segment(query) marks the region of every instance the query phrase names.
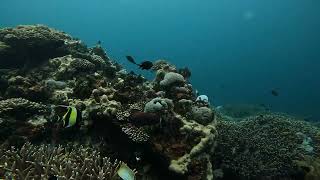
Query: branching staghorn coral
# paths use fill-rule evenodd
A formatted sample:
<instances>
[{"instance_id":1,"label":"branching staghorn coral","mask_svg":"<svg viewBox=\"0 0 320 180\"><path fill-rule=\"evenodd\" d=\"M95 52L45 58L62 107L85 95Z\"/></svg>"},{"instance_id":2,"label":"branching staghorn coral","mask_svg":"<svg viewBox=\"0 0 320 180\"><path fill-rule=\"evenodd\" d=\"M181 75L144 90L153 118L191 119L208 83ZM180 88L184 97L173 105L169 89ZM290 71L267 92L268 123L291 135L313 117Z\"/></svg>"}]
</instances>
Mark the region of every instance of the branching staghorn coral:
<instances>
[{"instance_id":1,"label":"branching staghorn coral","mask_svg":"<svg viewBox=\"0 0 320 180\"><path fill-rule=\"evenodd\" d=\"M6 178L23 179L47 179L51 176L55 176L59 179L65 180L70 179L90 179L105 180L112 179L122 162L116 160L113 162L108 157L102 157L98 151L92 148L73 144L69 146L34 145L27 143L20 149L13 148L9 149L0 148L0 173L3 172L6 174L0 174L0 176L5 176Z\"/></svg>"}]
</instances>

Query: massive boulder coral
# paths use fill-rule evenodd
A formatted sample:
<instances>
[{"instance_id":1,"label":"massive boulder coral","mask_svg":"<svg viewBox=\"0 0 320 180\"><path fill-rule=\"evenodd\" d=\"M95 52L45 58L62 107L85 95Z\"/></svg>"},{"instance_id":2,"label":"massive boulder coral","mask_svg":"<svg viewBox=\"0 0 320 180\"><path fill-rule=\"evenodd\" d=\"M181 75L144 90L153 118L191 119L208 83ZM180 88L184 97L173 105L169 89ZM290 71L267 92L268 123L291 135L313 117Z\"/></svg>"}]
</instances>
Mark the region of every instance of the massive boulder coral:
<instances>
[{"instance_id":1,"label":"massive boulder coral","mask_svg":"<svg viewBox=\"0 0 320 180\"><path fill-rule=\"evenodd\" d=\"M160 81L160 86L164 87L168 87L173 85L176 84L183 83L185 82L184 77L180 74L172 72L168 72L170 73L166 73L163 79L163 80Z\"/></svg>"},{"instance_id":2,"label":"massive boulder coral","mask_svg":"<svg viewBox=\"0 0 320 180\"><path fill-rule=\"evenodd\" d=\"M145 105L144 112L153 113L161 113L163 112L172 110L174 105L171 99L163 98L154 98Z\"/></svg>"},{"instance_id":3,"label":"massive boulder coral","mask_svg":"<svg viewBox=\"0 0 320 180\"><path fill-rule=\"evenodd\" d=\"M214 120L214 113L212 109L207 107L200 107L194 106L196 107L193 107L191 111L192 117L194 120L201 124L207 125L208 124Z\"/></svg>"}]
</instances>

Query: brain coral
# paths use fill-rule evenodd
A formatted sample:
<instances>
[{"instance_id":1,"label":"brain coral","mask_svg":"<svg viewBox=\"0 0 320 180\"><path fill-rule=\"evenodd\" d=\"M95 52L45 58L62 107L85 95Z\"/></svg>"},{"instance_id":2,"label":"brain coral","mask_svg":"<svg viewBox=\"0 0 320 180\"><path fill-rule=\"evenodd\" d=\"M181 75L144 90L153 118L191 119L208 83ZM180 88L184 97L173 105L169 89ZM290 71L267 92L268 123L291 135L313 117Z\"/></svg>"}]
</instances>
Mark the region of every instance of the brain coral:
<instances>
[{"instance_id":1,"label":"brain coral","mask_svg":"<svg viewBox=\"0 0 320 180\"><path fill-rule=\"evenodd\" d=\"M315 140L319 129L305 122L297 120L286 115L274 114L266 114L264 115L252 116L243 121L238 122L226 121L220 121L218 124L218 143L214 160L216 167L219 167L229 174L239 177L261 178L262 177L274 177L276 178L293 175L297 172L297 167L294 162L309 154L315 157L319 156L320 151L319 146L320 142ZM307 149L303 148L304 139L302 138L301 133L313 140L313 144L309 144L314 147L314 151L310 153Z\"/></svg>"}]
</instances>

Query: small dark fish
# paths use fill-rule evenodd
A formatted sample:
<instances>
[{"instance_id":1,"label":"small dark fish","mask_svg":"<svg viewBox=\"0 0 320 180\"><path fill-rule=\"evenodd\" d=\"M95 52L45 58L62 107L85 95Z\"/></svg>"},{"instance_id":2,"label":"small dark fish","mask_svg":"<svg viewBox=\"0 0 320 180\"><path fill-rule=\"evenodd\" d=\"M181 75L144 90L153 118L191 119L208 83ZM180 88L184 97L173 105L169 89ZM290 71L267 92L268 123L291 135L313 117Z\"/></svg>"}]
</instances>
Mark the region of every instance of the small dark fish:
<instances>
[{"instance_id":1,"label":"small dark fish","mask_svg":"<svg viewBox=\"0 0 320 180\"><path fill-rule=\"evenodd\" d=\"M144 70L148 70L152 68L153 67L153 63L150 61L144 61L140 64L136 63L133 57L131 56L126 56L127 60L132 63L139 66L140 69Z\"/></svg>"},{"instance_id":2,"label":"small dark fish","mask_svg":"<svg viewBox=\"0 0 320 180\"><path fill-rule=\"evenodd\" d=\"M139 66L142 70L148 70L152 68L153 67L153 63L150 61L146 61L142 62Z\"/></svg>"},{"instance_id":3,"label":"small dark fish","mask_svg":"<svg viewBox=\"0 0 320 180\"><path fill-rule=\"evenodd\" d=\"M133 57L131 56L126 56L127 60L132 63L138 65L135 61Z\"/></svg>"},{"instance_id":4,"label":"small dark fish","mask_svg":"<svg viewBox=\"0 0 320 180\"><path fill-rule=\"evenodd\" d=\"M279 94L274 88L272 91L271 89L271 94L274 96L279 96Z\"/></svg>"}]
</instances>

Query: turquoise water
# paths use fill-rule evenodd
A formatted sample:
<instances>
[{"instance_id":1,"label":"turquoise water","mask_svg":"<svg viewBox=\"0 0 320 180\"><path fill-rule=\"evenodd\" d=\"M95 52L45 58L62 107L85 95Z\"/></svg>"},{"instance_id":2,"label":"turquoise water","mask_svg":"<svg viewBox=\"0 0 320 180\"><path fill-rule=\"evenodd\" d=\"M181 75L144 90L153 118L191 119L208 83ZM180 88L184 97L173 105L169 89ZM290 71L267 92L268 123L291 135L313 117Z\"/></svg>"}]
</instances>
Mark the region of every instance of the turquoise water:
<instances>
[{"instance_id":1,"label":"turquoise water","mask_svg":"<svg viewBox=\"0 0 320 180\"><path fill-rule=\"evenodd\" d=\"M319 120L320 84L320 45L320 20L320 1L314 0L270 0L266 1L242 0L203 0L199 1L193 0L163 0L159 1L149 0L93 0L89 1L77 0L57 0L53 1L33 0L24 1L18 0L2 0L0 8L0 27L14 26L21 24L44 24L67 32L83 40L90 46L101 40L109 55L129 69L146 76L152 79L152 73L139 71L136 67L126 62L125 55L133 55L137 60L165 58L179 66L188 66L192 71L192 84L202 94L207 94L215 105L239 103L250 103L265 104L275 111L282 111ZM277 89L279 96L275 97L269 92L273 89Z\"/></svg>"}]
</instances>

